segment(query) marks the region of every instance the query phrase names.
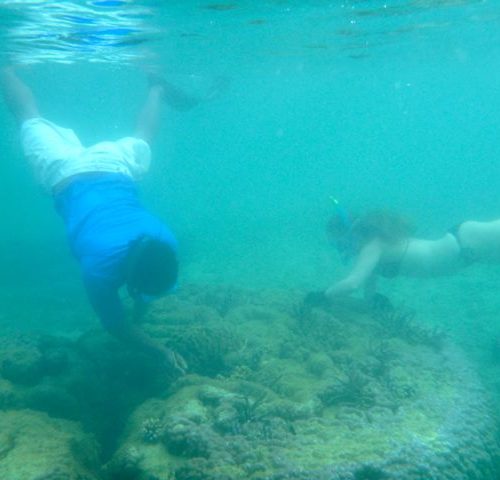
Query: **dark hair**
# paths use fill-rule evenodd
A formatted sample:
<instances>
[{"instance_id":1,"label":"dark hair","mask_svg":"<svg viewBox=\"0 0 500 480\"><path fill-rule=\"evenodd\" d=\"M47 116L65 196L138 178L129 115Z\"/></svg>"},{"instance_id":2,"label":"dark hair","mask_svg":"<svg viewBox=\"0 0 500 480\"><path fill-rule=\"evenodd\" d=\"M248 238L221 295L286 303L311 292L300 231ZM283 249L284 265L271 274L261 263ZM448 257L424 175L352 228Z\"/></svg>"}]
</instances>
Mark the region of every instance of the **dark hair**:
<instances>
[{"instance_id":1,"label":"dark hair","mask_svg":"<svg viewBox=\"0 0 500 480\"><path fill-rule=\"evenodd\" d=\"M379 238L385 242L392 244L396 243L408 237L413 233L414 229L411 223L403 216L384 210L374 210L356 218L352 223L351 234L356 237L361 247L375 238Z\"/></svg>"},{"instance_id":2,"label":"dark hair","mask_svg":"<svg viewBox=\"0 0 500 480\"><path fill-rule=\"evenodd\" d=\"M339 237L343 236L349 233L351 229L353 220L358 218L350 214L347 214L343 211L334 213L330 218L327 223L326 228L327 235L333 239Z\"/></svg>"},{"instance_id":3,"label":"dark hair","mask_svg":"<svg viewBox=\"0 0 500 480\"><path fill-rule=\"evenodd\" d=\"M178 271L178 263L176 254L172 247L166 242L147 236L142 236L131 244L128 257L127 285L132 295L142 294L155 296L164 293L173 287L177 281Z\"/></svg>"},{"instance_id":4,"label":"dark hair","mask_svg":"<svg viewBox=\"0 0 500 480\"><path fill-rule=\"evenodd\" d=\"M396 243L410 236L414 230L410 222L402 216L385 210L374 210L362 215L355 215L351 213L340 210L333 215L329 220L326 229L330 240L346 261L354 255L355 255L368 243L376 238L390 244Z\"/></svg>"}]
</instances>

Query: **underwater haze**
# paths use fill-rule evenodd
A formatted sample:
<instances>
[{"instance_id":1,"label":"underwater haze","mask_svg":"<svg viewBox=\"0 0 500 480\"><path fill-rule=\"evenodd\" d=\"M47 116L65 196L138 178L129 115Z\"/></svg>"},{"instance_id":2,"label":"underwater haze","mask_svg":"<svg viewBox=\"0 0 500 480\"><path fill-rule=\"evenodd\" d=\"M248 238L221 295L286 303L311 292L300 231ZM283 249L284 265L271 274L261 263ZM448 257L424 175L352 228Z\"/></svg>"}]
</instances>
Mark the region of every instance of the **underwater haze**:
<instances>
[{"instance_id":1,"label":"underwater haze","mask_svg":"<svg viewBox=\"0 0 500 480\"><path fill-rule=\"evenodd\" d=\"M325 241L324 225L332 210L331 195L356 211L381 205L410 215L422 236L439 235L455 223L471 218L495 218L500 210L497 188L500 179L498 131L499 15L494 1L424 1L370 2L284 1L223 3L171 2L160 7L158 2L2 2L2 62L19 64L22 77L34 88L44 116L74 128L86 144L130 133L146 89L145 71L154 70L194 95L204 95L216 78L226 79L228 91L188 113L165 112L163 126L153 147L153 169L142 185L143 197L172 227L180 239L185 274L189 279L254 285L319 286L333 277L337 259ZM21 255L32 249L43 255L55 244L57 252L65 246L59 222L33 182L23 162L14 122L2 105L2 144L4 149L2 203L6 206L3 241L25 244ZM43 268L55 268L51 258ZM57 263L66 261L66 256L57 255Z\"/></svg>"},{"instance_id":2,"label":"underwater haze","mask_svg":"<svg viewBox=\"0 0 500 480\"><path fill-rule=\"evenodd\" d=\"M247 327L249 332L217 330L221 343L190 361L193 365L221 361L221 368L200 366L196 374L221 383L220 376L257 383L274 392L261 394L224 383L190 386L206 411L204 418L222 416L215 406L245 397L244 415L236 404L226 408L241 414L229 427L216 422L206 449L195 439L198 450L181 453L168 432L180 428L168 414L187 403L183 385L160 406L150 399L157 391L132 368L105 393L114 398L131 377L143 397L120 406L122 415L108 426L104 420L114 407L98 414L59 397L45 410L50 417L78 423L100 443L99 468L74 466L84 480L129 478L167 480L286 479L363 480L392 478L487 480L499 478L496 421L500 403L499 363L492 355L492 340L500 335L500 271L497 266L475 266L451 278L429 280L383 279L379 288L397 304L413 310L425 333L412 323L406 338L389 337L389 348L402 364L394 389L379 371L364 389L350 369L347 351L388 358L386 339L373 319L365 320L364 313L346 314L350 327L337 326L342 345L334 342L319 313L307 318L319 329L313 338L301 330L304 313L282 307L310 290L322 290L347 272L326 236L325 226L334 209L333 197L347 209L359 212L381 207L405 214L414 222L419 237L436 238L461 221L500 219L500 10L497 0L286 0L58 1L0 0L0 67L11 65L34 91L43 117L74 130L85 145L131 135L148 86L148 73L158 74L202 102L187 113L165 108L159 133L152 144L152 167L140 186L142 202L171 227L180 243L180 290L152 313L183 325L183 305L194 318L209 318L196 332L212 326L208 308ZM0 228L0 329L12 339L22 332L50 333L74 340L99 325L87 301L78 268L67 243L62 222L54 210L52 199L37 185L22 153L18 128L4 101L0 101L1 188L2 222ZM376 442L379 417L375 415L366 451L351 453L364 441L357 420L341 431L347 453L334 458L335 467L323 462L325 452L307 451L312 440L290 447L301 466L283 465L271 458L218 460L224 438L232 436L265 443L276 440L269 431L280 418L283 439L290 437L290 445L317 425L321 442L344 427L336 409L371 408L374 403L407 415L392 439ZM455 448L455 424L470 426L470 463L445 472L392 469L403 458L430 463L448 448L467 458L467 444ZM266 311L278 323L260 338L252 329L248 305ZM307 364L304 377L275 362L251 363L265 353ZM304 403L289 416L269 414L276 394ZM2 403L3 375L0 379L0 426L4 409L32 408L47 398L45 389L26 403ZM31 480L39 477L6 473L0 433L0 473L7 480ZM343 365L342 380L332 387L324 375L337 363ZM150 327L161 338L178 338L155 318ZM152 461L159 437L169 460ZM445 331L453 349L436 345L437 331ZM200 345L183 337L183 356L187 357ZM401 439L401 450L386 456L386 447ZM417 370L414 393L405 372ZM212 459L195 472L192 459ZM437 364L449 365L446 378L439 376ZM216 469L217 461L233 465L235 470ZM421 440L405 444L403 431ZM88 339L78 344L78 356L88 347ZM88 372L105 382L107 372ZM186 414L186 425L203 425ZM271 299L263 291L287 292ZM338 352L324 361L323 349ZM342 390L347 384L353 388L353 398ZM214 352L233 355L216 361ZM379 424L393 426L382 414ZM430 423L415 427L428 414ZM102 398L87 394L97 406ZM322 415L310 405L320 403ZM485 448L478 437L492 442ZM290 345L278 343L280 334ZM351 342L359 337L363 348ZM337 418L328 424L333 409Z\"/></svg>"}]
</instances>

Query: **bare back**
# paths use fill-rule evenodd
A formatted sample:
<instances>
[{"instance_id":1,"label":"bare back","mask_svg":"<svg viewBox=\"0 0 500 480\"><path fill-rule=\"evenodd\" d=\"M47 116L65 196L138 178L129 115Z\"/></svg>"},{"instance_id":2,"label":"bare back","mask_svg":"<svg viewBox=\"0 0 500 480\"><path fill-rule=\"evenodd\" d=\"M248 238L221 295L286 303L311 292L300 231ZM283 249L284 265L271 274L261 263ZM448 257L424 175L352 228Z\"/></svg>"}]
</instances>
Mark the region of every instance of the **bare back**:
<instances>
[{"instance_id":1,"label":"bare back","mask_svg":"<svg viewBox=\"0 0 500 480\"><path fill-rule=\"evenodd\" d=\"M453 274L461 267L460 250L460 246L454 235L448 233L436 240L429 240L414 238L409 239L405 255L401 259L400 273L405 276L422 277L430 277Z\"/></svg>"}]
</instances>

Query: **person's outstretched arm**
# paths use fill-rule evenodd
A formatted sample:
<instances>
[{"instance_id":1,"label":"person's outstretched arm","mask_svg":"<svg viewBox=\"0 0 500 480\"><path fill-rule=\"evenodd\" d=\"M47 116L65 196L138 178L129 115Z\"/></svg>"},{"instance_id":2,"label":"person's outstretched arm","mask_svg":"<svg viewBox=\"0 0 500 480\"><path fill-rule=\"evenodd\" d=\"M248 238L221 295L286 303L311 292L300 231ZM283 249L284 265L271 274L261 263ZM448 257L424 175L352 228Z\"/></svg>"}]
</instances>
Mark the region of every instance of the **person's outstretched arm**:
<instances>
[{"instance_id":1,"label":"person's outstretched arm","mask_svg":"<svg viewBox=\"0 0 500 480\"><path fill-rule=\"evenodd\" d=\"M29 87L17 76L12 67L5 67L0 70L0 84L6 104L20 124L21 123L31 118L35 118L40 116L34 95Z\"/></svg>"},{"instance_id":2,"label":"person's outstretched arm","mask_svg":"<svg viewBox=\"0 0 500 480\"><path fill-rule=\"evenodd\" d=\"M159 342L147 335L143 330L128 319L126 315L117 290L107 286L95 280L87 278L85 284L90 303L97 314L104 328L113 336L125 344L141 350L156 359L165 370L174 375L180 375L184 373L187 367L182 357ZM135 314L141 314L137 310Z\"/></svg>"},{"instance_id":3,"label":"person's outstretched arm","mask_svg":"<svg viewBox=\"0 0 500 480\"><path fill-rule=\"evenodd\" d=\"M326 290L325 294L327 298L331 300L339 296L351 294L359 288L364 287L372 276L376 267L380 260L381 254L381 244L379 240L374 240L362 248L355 261L353 268L347 277L337 282Z\"/></svg>"}]
</instances>

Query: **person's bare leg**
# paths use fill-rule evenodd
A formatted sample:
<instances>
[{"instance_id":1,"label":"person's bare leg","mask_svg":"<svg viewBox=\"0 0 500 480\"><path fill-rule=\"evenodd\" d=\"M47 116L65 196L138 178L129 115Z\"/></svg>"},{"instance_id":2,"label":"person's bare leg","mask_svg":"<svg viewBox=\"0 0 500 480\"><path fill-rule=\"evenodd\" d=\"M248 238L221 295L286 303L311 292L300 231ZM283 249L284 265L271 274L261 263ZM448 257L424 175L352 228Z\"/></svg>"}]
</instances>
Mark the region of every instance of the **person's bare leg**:
<instances>
[{"instance_id":1,"label":"person's bare leg","mask_svg":"<svg viewBox=\"0 0 500 480\"><path fill-rule=\"evenodd\" d=\"M193 97L185 93L180 89L171 84L161 77L154 75L149 75L149 82L150 86L147 98L139 114L137 122L135 135L149 143L152 141L158 129L161 117L161 113L164 102L172 108L179 111L187 111L199 104L201 100L199 98Z\"/></svg>"},{"instance_id":2,"label":"person's bare leg","mask_svg":"<svg viewBox=\"0 0 500 480\"><path fill-rule=\"evenodd\" d=\"M151 143L158 129L161 117L161 112L163 101L163 87L159 85L154 85L150 87L147 98L139 114L136 127L135 136L144 140L148 143Z\"/></svg>"},{"instance_id":3,"label":"person's bare leg","mask_svg":"<svg viewBox=\"0 0 500 480\"><path fill-rule=\"evenodd\" d=\"M466 221L461 224L458 231L459 239L462 247L470 249L473 251L477 261L481 261L487 263L500 263L500 219L487 222L471 221Z\"/></svg>"},{"instance_id":4,"label":"person's bare leg","mask_svg":"<svg viewBox=\"0 0 500 480\"><path fill-rule=\"evenodd\" d=\"M170 107L179 111L187 111L192 109L202 102L213 100L228 89L229 81L227 78L221 77L216 78L205 96L197 96L189 95L179 88L173 85L157 74L151 73L148 77L150 87L147 99L139 115L135 132L136 136L143 139L149 143L154 137L158 129L161 116L162 101Z\"/></svg>"},{"instance_id":5,"label":"person's bare leg","mask_svg":"<svg viewBox=\"0 0 500 480\"><path fill-rule=\"evenodd\" d=\"M163 89L163 99L168 106L179 111L187 111L198 105L203 99L196 96L189 95L179 88L169 82L159 75L154 74L150 74L148 78L151 87L157 85L161 86Z\"/></svg>"},{"instance_id":6,"label":"person's bare leg","mask_svg":"<svg viewBox=\"0 0 500 480\"><path fill-rule=\"evenodd\" d=\"M31 90L15 73L11 67L7 67L0 70L0 83L5 101L7 105L18 121L21 123L31 118L35 118L40 116L34 95Z\"/></svg>"}]
</instances>

